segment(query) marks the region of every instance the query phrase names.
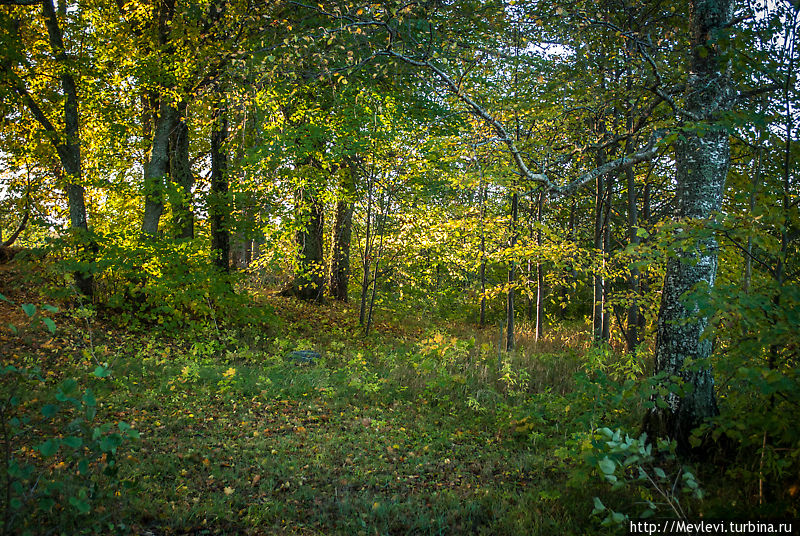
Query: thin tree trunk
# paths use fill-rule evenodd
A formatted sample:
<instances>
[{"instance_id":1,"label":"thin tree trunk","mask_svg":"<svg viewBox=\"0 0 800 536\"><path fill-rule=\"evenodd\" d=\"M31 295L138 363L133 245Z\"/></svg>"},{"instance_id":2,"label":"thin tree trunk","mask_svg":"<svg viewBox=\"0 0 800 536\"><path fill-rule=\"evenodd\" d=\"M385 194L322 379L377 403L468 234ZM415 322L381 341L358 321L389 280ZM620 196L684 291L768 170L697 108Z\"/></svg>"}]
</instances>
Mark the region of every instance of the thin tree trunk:
<instances>
[{"instance_id":1,"label":"thin tree trunk","mask_svg":"<svg viewBox=\"0 0 800 536\"><path fill-rule=\"evenodd\" d=\"M366 303L369 283L370 279L371 253L371 244L372 238L371 233L372 213L373 179L369 177L367 187L367 203L365 233L365 243L362 262L362 269L363 271L360 300L359 317L359 325L364 325L366 317Z\"/></svg>"},{"instance_id":2,"label":"thin tree trunk","mask_svg":"<svg viewBox=\"0 0 800 536\"><path fill-rule=\"evenodd\" d=\"M676 249L676 255L668 259L658 323L656 350L656 373L680 377L692 389L681 396L670 392L647 414L644 425L651 438L666 435L677 440L680 451L687 452L690 448L688 439L692 429L708 418L718 414L712 372L708 361L712 348L712 340L701 337L709 321L700 310L701 296L686 302L689 290L704 294L714 287L717 267L717 244L714 237L694 239L693 247ZM706 125L702 133L690 130L684 132L676 147L677 219L706 220L721 207L725 180L729 169L730 153L728 133L724 128L716 125L720 113L730 108L733 93L726 73L720 72L724 61L717 44L712 42L716 33L726 27L733 18L733 0L695 0L691 7L692 55L689 66L686 111L703 118ZM684 366L687 359L693 363L691 367Z\"/></svg>"},{"instance_id":3,"label":"thin tree trunk","mask_svg":"<svg viewBox=\"0 0 800 536\"><path fill-rule=\"evenodd\" d=\"M757 193L762 177L762 155L763 149L760 141L757 150L756 161L755 163L756 169L752 179L751 188L749 195L749 213L752 217L755 208ZM748 235L744 260L743 289L745 293L749 293L752 276L752 236Z\"/></svg>"},{"instance_id":4,"label":"thin tree trunk","mask_svg":"<svg viewBox=\"0 0 800 536\"><path fill-rule=\"evenodd\" d=\"M230 272L230 207L226 141L228 136L227 111L221 98L213 113L213 123L210 140L211 156L211 186L209 204L209 214L211 237L211 247L212 261L224 272Z\"/></svg>"},{"instance_id":5,"label":"thin tree trunk","mask_svg":"<svg viewBox=\"0 0 800 536\"><path fill-rule=\"evenodd\" d=\"M594 251L596 259L593 277L593 337L595 341L603 341L603 317L604 313L603 294L603 290L604 282L600 264L605 262L601 259L603 244L603 200L604 186L603 177L598 177L596 181L596 199L594 233Z\"/></svg>"},{"instance_id":6,"label":"thin tree trunk","mask_svg":"<svg viewBox=\"0 0 800 536\"><path fill-rule=\"evenodd\" d=\"M507 329L506 338L506 351L511 351L515 348L514 319L515 314L514 305L515 291L514 287L516 283L516 263L512 258L509 262L508 273L508 288L507 293L506 316ZM511 214L510 229L511 233L510 246L512 249L516 246L518 238L518 213L519 197L514 184L515 189L511 197Z\"/></svg>"},{"instance_id":7,"label":"thin tree trunk","mask_svg":"<svg viewBox=\"0 0 800 536\"><path fill-rule=\"evenodd\" d=\"M534 265L533 260L529 254L526 263L526 292L528 304L527 311L527 318L529 322L534 323L534 332L536 329L534 321L535 320L538 289L532 294L529 288L534 278ZM536 235L533 223L536 219L536 205L534 201L534 196L535 192L531 191L529 195L528 220L528 237L530 245L535 243L534 239Z\"/></svg>"},{"instance_id":8,"label":"thin tree trunk","mask_svg":"<svg viewBox=\"0 0 800 536\"><path fill-rule=\"evenodd\" d=\"M627 348L630 353L635 353L637 347L639 343L639 309L638 305L639 285L640 272L635 263L632 263L630 268L629 277L629 283L631 294L631 301L628 308L627 321ZM640 238L638 234L638 212L635 179L635 174L633 168L629 168L626 172L628 205L628 220L629 242L636 248L640 243Z\"/></svg>"},{"instance_id":9,"label":"thin tree trunk","mask_svg":"<svg viewBox=\"0 0 800 536\"><path fill-rule=\"evenodd\" d=\"M333 235L331 241L331 267L329 277L329 291L333 298L344 302L348 302L348 287L350 271L350 247L352 232L352 224L354 207L353 200L355 193L355 165L348 165L341 170L342 176L340 184L340 198L336 200L335 217L333 224Z\"/></svg>"},{"instance_id":10,"label":"thin tree trunk","mask_svg":"<svg viewBox=\"0 0 800 536\"><path fill-rule=\"evenodd\" d=\"M543 334L544 308L544 266L539 258L536 265L537 282L536 305L536 316L535 341L539 341ZM542 252L543 238L541 227L543 215L544 192L540 192L538 197L537 216L537 221L539 225L536 232L536 241L539 251Z\"/></svg>"},{"instance_id":11,"label":"thin tree trunk","mask_svg":"<svg viewBox=\"0 0 800 536\"><path fill-rule=\"evenodd\" d=\"M193 177L189 160L189 131L186 119L187 104L183 101L176 110L176 124L170 135L169 166L170 178L179 188L172 203L173 223L178 238L187 239L194 238L194 217L191 206L193 181Z\"/></svg>"},{"instance_id":12,"label":"thin tree trunk","mask_svg":"<svg viewBox=\"0 0 800 536\"><path fill-rule=\"evenodd\" d=\"M481 290L480 303L480 310L479 323L482 328L486 322L486 264L485 217L486 193L486 187L482 167L476 157L479 168L480 181L479 185L480 207L480 274L479 274Z\"/></svg>"},{"instance_id":13,"label":"thin tree trunk","mask_svg":"<svg viewBox=\"0 0 800 536\"><path fill-rule=\"evenodd\" d=\"M380 221L376 225L379 236L379 241L377 249L375 251L375 263L372 271L373 275L372 280L372 287L370 301L365 328L365 336L368 336L372 325L374 306L376 295L377 284L379 273L380 262L383 251L383 245L385 233L385 228L388 215L389 200L384 189L381 194L381 198L383 206L380 216Z\"/></svg>"},{"instance_id":14,"label":"thin tree trunk","mask_svg":"<svg viewBox=\"0 0 800 536\"><path fill-rule=\"evenodd\" d=\"M610 220L614 185L613 174L608 174L605 179L606 185L606 195L604 205L605 212L603 222L602 259L603 268L602 289L602 303L603 307L602 318L602 341L610 341L610 327L611 313L607 310L610 300L611 282L606 275L607 271L607 260L610 249L610 236L611 222Z\"/></svg>"}]
</instances>

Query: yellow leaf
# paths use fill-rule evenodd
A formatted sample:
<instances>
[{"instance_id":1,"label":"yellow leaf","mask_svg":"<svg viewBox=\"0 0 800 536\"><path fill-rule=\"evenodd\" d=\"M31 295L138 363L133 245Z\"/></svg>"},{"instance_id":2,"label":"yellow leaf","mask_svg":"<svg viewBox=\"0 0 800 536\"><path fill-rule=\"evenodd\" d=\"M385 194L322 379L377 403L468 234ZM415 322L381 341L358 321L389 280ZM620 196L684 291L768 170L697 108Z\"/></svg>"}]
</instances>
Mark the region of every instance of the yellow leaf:
<instances>
[{"instance_id":1,"label":"yellow leaf","mask_svg":"<svg viewBox=\"0 0 800 536\"><path fill-rule=\"evenodd\" d=\"M224 493L225 495L229 495L233 494L235 490L231 487L225 487L224 489Z\"/></svg>"}]
</instances>

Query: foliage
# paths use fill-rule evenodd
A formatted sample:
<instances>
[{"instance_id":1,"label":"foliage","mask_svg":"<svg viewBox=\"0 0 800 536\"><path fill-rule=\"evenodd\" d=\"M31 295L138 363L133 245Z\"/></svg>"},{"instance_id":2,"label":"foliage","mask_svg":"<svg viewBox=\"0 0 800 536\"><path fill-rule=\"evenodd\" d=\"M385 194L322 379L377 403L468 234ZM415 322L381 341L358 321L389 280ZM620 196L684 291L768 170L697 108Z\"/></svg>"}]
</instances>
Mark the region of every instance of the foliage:
<instances>
[{"instance_id":1,"label":"foliage","mask_svg":"<svg viewBox=\"0 0 800 536\"><path fill-rule=\"evenodd\" d=\"M612 492L631 487L637 499L637 509L624 513L609 508L596 496L592 515L604 515L602 525L620 525L631 518L645 519L664 512L678 519L687 520L689 513L684 496L702 500L704 494L691 470L676 463L673 446L667 441L658 439L656 453L644 433L637 440L625 434L624 439L620 430L613 431L608 428L600 428L597 439L592 441L594 448L587 461L597 469L604 480L611 484Z\"/></svg>"},{"instance_id":2,"label":"foliage","mask_svg":"<svg viewBox=\"0 0 800 536\"><path fill-rule=\"evenodd\" d=\"M0 371L0 427L2 431L4 480L2 497L3 534L37 534L45 527L80 531L88 527L115 528L106 513L109 497L119 496L122 480L117 467L118 450L125 442L139 437L139 432L123 421L107 422L97 419L98 402L92 387L82 387L75 378L66 378L54 388L39 368L22 368L7 363ZM111 370L99 365L89 377L96 382L108 377ZM22 309L32 322L39 320L34 304L24 304ZM51 335L56 333L55 323L49 318L42 318ZM43 309L57 313L57 308L45 305Z\"/></svg>"}]
</instances>

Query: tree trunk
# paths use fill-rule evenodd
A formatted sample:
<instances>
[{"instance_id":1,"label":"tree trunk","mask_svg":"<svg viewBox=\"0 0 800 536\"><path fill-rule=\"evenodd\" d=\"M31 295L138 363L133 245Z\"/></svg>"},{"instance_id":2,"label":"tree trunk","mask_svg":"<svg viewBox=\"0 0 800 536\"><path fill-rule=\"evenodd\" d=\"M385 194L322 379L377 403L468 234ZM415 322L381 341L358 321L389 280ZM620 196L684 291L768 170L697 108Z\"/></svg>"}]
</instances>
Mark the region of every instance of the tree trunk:
<instances>
[{"instance_id":1,"label":"tree trunk","mask_svg":"<svg viewBox=\"0 0 800 536\"><path fill-rule=\"evenodd\" d=\"M152 143L149 160L145 168L144 177L144 188L145 204L142 225L142 232L154 237L158 232L159 222L164 209L164 199L165 181L169 171L170 163L169 140L176 123L177 113L174 107L162 95Z\"/></svg>"},{"instance_id":2,"label":"tree trunk","mask_svg":"<svg viewBox=\"0 0 800 536\"><path fill-rule=\"evenodd\" d=\"M322 203L314 190L314 185L298 188L295 194L297 222L299 226L296 232L296 241L298 248L298 266L289 293L303 300L321 302L324 295L324 267L323 236L324 224Z\"/></svg>"},{"instance_id":3,"label":"tree trunk","mask_svg":"<svg viewBox=\"0 0 800 536\"><path fill-rule=\"evenodd\" d=\"M170 163L169 172L172 181L179 187L172 202L173 222L177 238L189 239L194 238L194 217L191 206L193 179L189 159L189 131L186 119L187 106L185 102L180 104L177 110L175 127L170 135L169 149Z\"/></svg>"},{"instance_id":4,"label":"tree trunk","mask_svg":"<svg viewBox=\"0 0 800 536\"><path fill-rule=\"evenodd\" d=\"M480 303L480 309L479 324L483 327L486 322L486 251L485 228L486 194L487 195L485 182L482 167L478 161L480 180L479 186L480 206L480 230L481 234L480 243L480 265L479 274L481 290Z\"/></svg>"},{"instance_id":5,"label":"tree trunk","mask_svg":"<svg viewBox=\"0 0 800 536\"><path fill-rule=\"evenodd\" d=\"M603 232L602 249L602 265L603 269L602 284L602 341L610 341L610 325L611 315L608 309L610 300L611 285L611 281L607 276L607 260L610 249L610 234L611 222L610 222L614 183L613 174L608 174L605 179L606 187L606 192L604 204Z\"/></svg>"},{"instance_id":6,"label":"tree trunk","mask_svg":"<svg viewBox=\"0 0 800 536\"><path fill-rule=\"evenodd\" d=\"M359 325L364 325L366 317L366 305L368 289L370 278L371 256L372 249L371 244L373 238L371 234L371 229L373 206L373 179L370 177L367 182L367 207L366 212L364 248L362 263L362 280L359 313Z\"/></svg>"},{"instance_id":7,"label":"tree trunk","mask_svg":"<svg viewBox=\"0 0 800 536\"><path fill-rule=\"evenodd\" d=\"M509 261L508 274L508 284L506 314L507 329L506 338L506 351L511 351L515 348L514 325L514 303L515 293L514 286L516 283L516 264L513 259ZM510 246L512 249L516 246L518 237L518 215L519 195L515 190L511 197L511 218L510 225L511 231Z\"/></svg>"},{"instance_id":8,"label":"tree trunk","mask_svg":"<svg viewBox=\"0 0 800 536\"><path fill-rule=\"evenodd\" d=\"M676 440L681 451L686 452L690 449L688 440L691 430L707 418L718 415L712 372L708 361L712 348L712 340L701 338L709 319L701 314L699 301L713 288L717 267L717 244L714 237L695 239L691 248L676 248L676 256L668 259L657 332L656 356L656 373L678 376L693 389L682 396L670 393L646 415L644 426L651 437L666 435ZM730 159L729 137L724 128L715 124L720 113L728 109L732 100L730 83L725 73L721 72L722 57L717 45L713 42L716 32L726 27L733 16L733 0L694 0L691 11L691 39L693 48L689 72L686 111L705 120L703 132L689 130L684 132L676 147L677 219L705 220L720 208ZM690 299L686 295L691 289L702 295ZM691 366L684 366L687 360L692 362Z\"/></svg>"},{"instance_id":9,"label":"tree trunk","mask_svg":"<svg viewBox=\"0 0 800 536\"><path fill-rule=\"evenodd\" d=\"M71 230L79 235L78 239L82 244L83 253L93 259L96 247L88 236L88 226L84 188L81 183L82 174L77 86L75 79L71 73L62 33L52 0L44 0L42 4L45 24L51 49L60 67L60 77L64 99L64 138L57 142L55 147L65 174L65 189L67 196ZM87 271L79 271L74 274L77 289L84 295L91 297L93 293L93 275ZM34 114L45 129L53 131L54 127L30 97L26 101Z\"/></svg>"},{"instance_id":10,"label":"tree trunk","mask_svg":"<svg viewBox=\"0 0 800 536\"><path fill-rule=\"evenodd\" d=\"M593 337L596 342L603 340L603 320L604 312L603 295L604 280L601 272L600 263L604 262L601 258L603 254L603 199L604 187L603 176L597 178L596 183L596 198L594 232L594 251L596 258L593 279Z\"/></svg>"},{"instance_id":11,"label":"tree trunk","mask_svg":"<svg viewBox=\"0 0 800 536\"><path fill-rule=\"evenodd\" d=\"M536 296L535 335L535 341L539 341L543 334L544 306L544 268L540 258L536 264L537 288ZM540 192L538 196L537 213L537 221L539 225L536 232L536 241L539 251L542 252L543 240L541 227L543 212L544 192Z\"/></svg>"},{"instance_id":12,"label":"tree trunk","mask_svg":"<svg viewBox=\"0 0 800 536\"><path fill-rule=\"evenodd\" d=\"M211 252L213 262L224 272L230 272L230 211L229 188L227 169L227 156L225 144L228 136L226 110L221 101L219 107L213 111L213 124L210 141L211 163L211 188L209 196L209 214L211 237Z\"/></svg>"},{"instance_id":13,"label":"tree trunk","mask_svg":"<svg viewBox=\"0 0 800 536\"><path fill-rule=\"evenodd\" d=\"M628 352L634 353L639 343L639 310L637 298L639 294L639 283L640 273L638 268L635 263L631 265L629 276L629 283L631 294L631 301L628 308L627 319L627 327L626 338ZM638 228L638 217L637 198L635 180L635 174L633 168L629 168L626 172L628 205L628 222L629 240L630 244L636 247L640 242L640 238L637 232Z\"/></svg>"},{"instance_id":14,"label":"tree trunk","mask_svg":"<svg viewBox=\"0 0 800 536\"><path fill-rule=\"evenodd\" d=\"M333 224L333 235L331 241L331 267L329 277L329 291L333 298L344 302L348 302L348 289L350 266L350 245L352 233L352 223L354 207L353 200L355 192L354 164L345 167L339 172L343 174L340 184L340 198L336 200L335 217Z\"/></svg>"}]
</instances>

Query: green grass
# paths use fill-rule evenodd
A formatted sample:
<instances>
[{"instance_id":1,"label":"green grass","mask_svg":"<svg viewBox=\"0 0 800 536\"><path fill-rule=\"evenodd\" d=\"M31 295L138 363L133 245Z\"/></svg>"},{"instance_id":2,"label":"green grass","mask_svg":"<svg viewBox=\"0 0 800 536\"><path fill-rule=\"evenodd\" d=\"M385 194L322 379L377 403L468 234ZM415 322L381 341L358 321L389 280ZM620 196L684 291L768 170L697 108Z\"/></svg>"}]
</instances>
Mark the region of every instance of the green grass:
<instances>
[{"instance_id":1,"label":"green grass","mask_svg":"<svg viewBox=\"0 0 800 536\"><path fill-rule=\"evenodd\" d=\"M378 332L366 340L358 335L354 312L340 306L318 307L280 299L274 304L281 321L271 328L180 333L128 333L94 324L90 346L84 325L64 322L48 353L35 343L19 360L40 360L52 373L43 391L30 396L45 399L59 378L71 376L95 390L99 405L97 422L130 422L141 438L124 444L118 453L116 476L98 482L120 493L95 500L91 516L79 517L75 524L101 533L208 534L399 534L430 535L449 534L614 534L591 515L595 495L607 505L625 509L634 501L649 497L647 490L627 489L615 493L585 461L594 432L603 425L637 431L643 407L635 389L621 387L632 364L612 353L587 353L581 345L559 351L555 343L500 356L487 335L459 325L451 332L416 318L411 328L378 318ZM288 351L311 348L323 352L323 361L312 366L298 366L283 359ZM705 505L686 503L694 515L726 503L734 493L708 475L720 500ZM103 379L88 377L98 361L111 363L112 377ZM53 474L58 456L42 469ZM86 350L75 360L77 346ZM67 513L68 504L54 507Z\"/></svg>"}]
</instances>

